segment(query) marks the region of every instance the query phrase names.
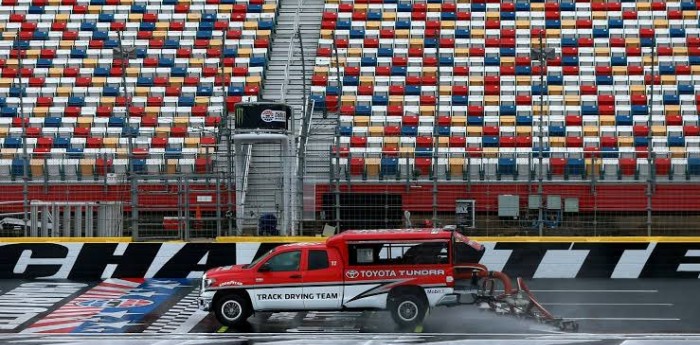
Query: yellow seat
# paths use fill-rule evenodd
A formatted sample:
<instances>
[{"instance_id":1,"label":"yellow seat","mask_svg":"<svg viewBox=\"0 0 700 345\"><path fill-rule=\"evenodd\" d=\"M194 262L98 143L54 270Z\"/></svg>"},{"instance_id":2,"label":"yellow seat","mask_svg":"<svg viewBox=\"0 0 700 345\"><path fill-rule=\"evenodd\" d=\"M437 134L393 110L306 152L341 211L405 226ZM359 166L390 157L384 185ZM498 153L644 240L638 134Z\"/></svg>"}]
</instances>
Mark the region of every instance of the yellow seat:
<instances>
[{"instance_id":1,"label":"yellow seat","mask_svg":"<svg viewBox=\"0 0 700 345\"><path fill-rule=\"evenodd\" d=\"M616 123L615 116L605 115L601 116L600 115L599 122L600 126L615 126Z\"/></svg>"},{"instance_id":2,"label":"yellow seat","mask_svg":"<svg viewBox=\"0 0 700 345\"><path fill-rule=\"evenodd\" d=\"M592 12L592 19L595 20L603 20L608 18L608 13L603 11L596 11Z\"/></svg>"},{"instance_id":3,"label":"yellow seat","mask_svg":"<svg viewBox=\"0 0 700 345\"><path fill-rule=\"evenodd\" d=\"M484 105L487 106L496 106L500 105L500 96L494 95L487 95L489 96L484 96Z\"/></svg>"},{"instance_id":4,"label":"yellow seat","mask_svg":"<svg viewBox=\"0 0 700 345\"><path fill-rule=\"evenodd\" d=\"M127 77L138 77L140 74L140 68L138 67L127 67L125 73Z\"/></svg>"},{"instance_id":5,"label":"yellow seat","mask_svg":"<svg viewBox=\"0 0 700 345\"><path fill-rule=\"evenodd\" d=\"M427 6L427 12L441 12L441 4L432 3L428 3Z\"/></svg>"},{"instance_id":6,"label":"yellow seat","mask_svg":"<svg viewBox=\"0 0 700 345\"><path fill-rule=\"evenodd\" d=\"M201 13L191 12L187 14L187 21L192 22L196 22L200 21L201 17Z\"/></svg>"},{"instance_id":7,"label":"yellow seat","mask_svg":"<svg viewBox=\"0 0 700 345\"><path fill-rule=\"evenodd\" d=\"M463 172L464 164L465 161L464 158L450 158L449 160L450 172L451 176L455 177L460 176L462 176Z\"/></svg>"},{"instance_id":8,"label":"yellow seat","mask_svg":"<svg viewBox=\"0 0 700 345\"><path fill-rule=\"evenodd\" d=\"M96 59L90 58L86 58L82 60L82 63L83 67L88 68L92 68L97 67L98 63L98 60Z\"/></svg>"},{"instance_id":9,"label":"yellow seat","mask_svg":"<svg viewBox=\"0 0 700 345\"><path fill-rule=\"evenodd\" d=\"M106 77L94 77L93 76L92 81L93 86L98 87L102 87L106 85L107 79Z\"/></svg>"},{"instance_id":10,"label":"yellow seat","mask_svg":"<svg viewBox=\"0 0 700 345\"><path fill-rule=\"evenodd\" d=\"M82 176L91 176L94 174L95 160L96 159L86 158L85 159L81 159L80 162L79 169Z\"/></svg>"},{"instance_id":11,"label":"yellow seat","mask_svg":"<svg viewBox=\"0 0 700 345\"><path fill-rule=\"evenodd\" d=\"M517 126L516 129L516 135L521 136L531 136L532 134L532 127L530 126Z\"/></svg>"},{"instance_id":12,"label":"yellow seat","mask_svg":"<svg viewBox=\"0 0 700 345\"><path fill-rule=\"evenodd\" d=\"M472 29L472 30L470 33L470 37L473 38L485 38L485 30L483 29Z\"/></svg>"},{"instance_id":13,"label":"yellow seat","mask_svg":"<svg viewBox=\"0 0 700 345\"><path fill-rule=\"evenodd\" d=\"M368 127L370 118L369 116L356 116L353 118L354 126L361 127Z\"/></svg>"},{"instance_id":14,"label":"yellow seat","mask_svg":"<svg viewBox=\"0 0 700 345\"><path fill-rule=\"evenodd\" d=\"M447 96L451 95L452 88L448 85L440 85L439 88L439 94L442 96Z\"/></svg>"},{"instance_id":15,"label":"yellow seat","mask_svg":"<svg viewBox=\"0 0 700 345\"><path fill-rule=\"evenodd\" d=\"M165 169L167 174L175 174L177 173L178 161L177 159L166 159L166 167Z\"/></svg>"},{"instance_id":16,"label":"yellow seat","mask_svg":"<svg viewBox=\"0 0 700 345\"><path fill-rule=\"evenodd\" d=\"M166 31L169 29L170 23L166 22L160 22L160 21L155 23L155 29L158 31Z\"/></svg>"},{"instance_id":17,"label":"yellow seat","mask_svg":"<svg viewBox=\"0 0 700 345\"><path fill-rule=\"evenodd\" d=\"M618 138L618 145L621 147L633 147L634 145L634 138L632 137L625 136L621 136L619 137Z\"/></svg>"},{"instance_id":18,"label":"yellow seat","mask_svg":"<svg viewBox=\"0 0 700 345\"><path fill-rule=\"evenodd\" d=\"M482 149L483 155L486 158L498 158L499 148L491 147L487 147Z\"/></svg>"},{"instance_id":19,"label":"yellow seat","mask_svg":"<svg viewBox=\"0 0 700 345\"><path fill-rule=\"evenodd\" d=\"M60 97L70 97L72 93L72 87L66 86L56 87L56 95Z\"/></svg>"},{"instance_id":20,"label":"yellow seat","mask_svg":"<svg viewBox=\"0 0 700 345\"><path fill-rule=\"evenodd\" d=\"M483 127L477 126L469 126L466 128L467 136L469 137L478 136L482 136L483 131Z\"/></svg>"},{"instance_id":21,"label":"yellow seat","mask_svg":"<svg viewBox=\"0 0 700 345\"><path fill-rule=\"evenodd\" d=\"M168 37L168 32L166 31L153 31L152 34L152 38L155 39L164 39Z\"/></svg>"},{"instance_id":22,"label":"yellow seat","mask_svg":"<svg viewBox=\"0 0 700 345\"><path fill-rule=\"evenodd\" d=\"M93 120L93 118L91 117L78 117L77 119L76 126L82 128L87 128L91 127Z\"/></svg>"},{"instance_id":23,"label":"yellow seat","mask_svg":"<svg viewBox=\"0 0 700 345\"><path fill-rule=\"evenodd\" d=\"M163 127L159 126L155 128L155 137L162 138L166 138L169 136L170 132L170 128L168 127Z\"/></svg>"},{"instance_id":24,"label":"yellow seat","mask_svg":"<svg viewBox=\"0 0 700 345\"><path fill-rule=\"evenodd\" d=\"M134 88L134 94L137 96L149 96L151 89L150 87L138 87L138 86Z\"/></svg>"},{"instance_id":25,"label":"yellow seat","mask_svg":"<svg viewBox=\"0 0 700 345\"><path fill-rule=\"evenodd\" d=\"M394 149L398 149L399 145L399 142L400 138L398 137L384 137L383 142L384 140L384 146L385 148Z\"/></svg>"},{"instance_id":26,"label":"yellow seat","mask_svg":"<svg viewBox=\"0 0 700 345\"><path fill-rule=\"evenodd\" d=\"M682 11L683 17L683 19L696 19L697 17L697 11Z\"/></svg>"},{"instance_id":27,"label":"yellow seat","mask_svg":"<svg viewBox=\"0 0 700 345\"><path fill-rule=\"evenodd\" d=\"M444 136L438 138L438 143L439 147L449 147L449 139L451 138Z\"/></svg>"},{"instance_id":28,"label":"yellow seat","mask_svg":"<svg viewBox=\"0 0 700 345\"><path fill-rule=\"evenodd\" d=\"M668 20L662 19L655 19L653 23L655 28L658 29L665 29L669 27L669 23Z\"/></svg>"},{"instance_id":29,"label":"yellow seat","mask_svg":"<svg viewBox=\"0 0 700 345\"><path fill-rule=\"evenodd\" d=\"M484 81L483 77L479 76L469 77L469 85L472 86L482 86L484 85Z\"/></svg>"},{"instance_id":30,"label":"yellow seat","mask_svg":"<svg viewBox=\"0 0 700 345\"><path fill-rule=\"evenodd\" d=\"M33 117L38 117L43 118L48 116L49 112L49 108L47 107L37 107L33 109Z\"/></svg>"},{"instance_id":31,"label":"yellow seat","mask_svg":"<svg viewBox=\"0 0 700 345\"><path fill-rule=\"evenodd\" d=\"M320 37L323 39L332 39L333 37L333 30L323 29L320 33Z\"/></svg>"},{"instance_id":32,"label":"yellow seat","mask_svg":"<svg viewBox=\"0 0 700 345\"><path fill-rule=\"evenodd\" d=\"M341 104L344 105L348 105L352 106L355 105L356 101L356 97L355 96L351 96L347 95L349 96L343 96L341 100Z\"/></svg>"},{"instance_id":33,"label":"yellow seat","mask_svg":"<svg viewBox=\"0 0 700 345\"><path fill-rule=\"evenodd\" d=\"M277 9L277 6L274 4L264 4L263 7L263 12L266 13L275 13Z\"/></svg>"},{"instance_id":34,"label":"yellow seat","mask_svg":"<svg viewBox=\"0 0 700 345\"><path fill-rule=\"evenodd\" d=\"M683 47L673 47L673 56L686 56L688 55L688 51L687 47Z\"/></svg>"},{"instance_id":35,"label":"yellow seat","mask_svg":"<svg viewBox=\"0 0 700 345\"><path fill-rule=\"evenodd\" d=\"M627 67L625 66L613 66L612 69L612 74L615 76L627 75Z\"/></svg>"},{"instance_id":36,"label":"yellow seat","mask_svg":"<svg viewBox=\"0 0 700 345\"><path fill-rule=\"evenodd\" d=\"M12 159L16 158L18 150L13 148L1 148L0 151L0 156L4 159Z\"/></svg>"},{"instance_id":37,"label":"yellow seat","mask_svg":"<svg viewBox=\"0 0 700 345\"><path fill-rule=\"evenodd\" d=\"M374 137L382 137L384 134L384 128L379 126L373 126L369 127L369 136Z\"/></svg>"},{"instance_id":38,"label":"yellow seat","mask_svg":"<svg viewBox=\"0 0 700 345\"><path fill-rule=\"evenodd\" d=\"M602 57L608 57L610 54L610 48L608 47L596 47L594 51L595 52L595 56ZM618 67L623 67L621 66L615 66Z\"/></svg>"},{"instance_id":39,"label":"yellow seat","mask_svg":"<svg viewBox=\"0 0 700 345\"><path fill-rule=\"evenodd\" d=\"M666 115L680 115L680 106L678 105L666 105L665 107L665 111Z\"/></svg>"},{"instance_id":40,"label":"yellow seat","mask_svg":"<svg viewBox=\"0 0 700 345\"><path fill-rule=\"evenodd\" d=\"M637 11L650 11L651 9L651 3L647 2L637 2Z\"/></svg>"},{"instance_id":41,"label":"yellow seat","mask_svg":"<svg viewBox=\"0 0 700 345\"><path fill-rule=\"evenodd\" d=\"M548 87L548 91L549 95L562 95L563 93L563 86L561 85L549 85Z\"/></svg>"},{"instance_id":42,"label":"yellow seat","mask_svg":"<svg viewBox=\"0 0 700 345\"><path fill-rule=\"evenodd\" d=\"M160 107L155 107L151 106L149 107L145 107L144 111L146 115L157 116L160 114Z\"/></svg>"},{"instance_id":43,"label":"yellow seat","mask_svg":"<svg viewBox=\"0 0 700 345\"><path fill-rule=\"evenodd\" d=\"M520 86L527 85L531 85L532 81L532 77L530 76L516 76L516 85Z\"/></svg>"},{"instance_id":44,"label":"yellow seat","mask_svg":"<svg viewBox=\"0 0 700 345\"><path fill-rule=\"evenodd\" d=\"M396 19L396 13L394 12L383 12L382 17L382 21L395 21Z\"/></svg>"},{"instance_id":45,"label":"yellow seat","mask_svg":"<svg viewBox=\"0 0 700 345\"><path fill-rule=\"evenodd\" d=\"M591 158L587 158L585 159L586 171L589 176L593 175L598 176L600 175L600 170L602 162L602 160L598 158L595 159Z\"/></svg>"},{"instance_id":46,"label":"yellow seat","mask_svg":"<svg viewBox=\"0 0 700 345\"><path fill-rule=\"evenodd\" d=\"M196 137L188 137L184 139L184 147L187 148L196 148L198 147L200 142L200 138Z\"/></svg>"},{"instance_id":47,"label":"yellow seat","mask_svg":"<svg viewBox=\"0 0 700 345\"><path fill-rule=\"evenodd\" d=\"M128 21L131 22L139 22L142 20L143 16L142 14L138 13L130 13L128 16Z\"/></svg>"},{"instance_id":48,"label":"yellow seat","mask_svg":"<svg viewBox=\"0 0 700 345\"><path fill-rule=\"evenodd\" d=\"M360 76L359 78L359 82L360 86L370 86L374 84L374 76Z\"/></svg>"},{"instance_id":49,"label":"yellow seat","mask_svg":"<svg viewBox=\"0 0 700 345\"><path fill-rule=\"evenodd\" d=\"M389 105L402 105L403 103L404 97L401 95L392 95L390 96L389 97Z\"/></svg>"},{"instance_id":50,"label":"yellow seat","mask_svg":"<svg viewBox=\"0 0 700 345\"><path fill-rule=\"evenodd\" d=\"M533 109L533 115L535 116L539 116L540 114L545 115L549 113L549 106L547 105L543 105L545 106L533 106L532 111Z\"/></svg>"},{"instance_id":51,"label":"yellow seat","mask_svg":"<svg viewBox=\"0 0 700 345\"><path fill-rule=\"evenodd\" d=\"M366 170L368 177L377 177L379 176L380 166L380 159L378 158L367 158L365 161Z\"/></svg>"},{"instance_id":52,"label":"yellow seat","mask_svg":"<svg viewBox=\"0 0 700 345\"><path fill-rule=\"evenodd\" d=\"M30 159L30 170L32 175L36 177L41 176L43 176L44 172L44 160L42 159Z\"/></svg>"},{"instance_id":53,"label":"yellow seat","mask_svg":"<svg viewBox=\"0 0 700 345\"><path fill-rule=\"evenodd\" d=\"M666 126L660 125L652 125L651 129L653 137L654 136L666 136L667 132L666 130Z\"/></svg>"},{"instance_id":54,"label":"yellow seat","mask_svg":"<svg viewBox=\"0 0 700 345\"><path fill-rule=\"evenodd\" d=\"M399 148L399 154L401 158L412 158L414 155L414 147L403 146Z\"/></svg>"},{"instance_id":55,"label":"yellow seat","mask_svg":"<svg viewBox=\"0 0 700 345\"><path fill-rule=\"evenodd\" d=\"M530 21L528 20L516 20L516 29L530 29Z\"/></svg>"},{"instance_id":56,"label":"yellow seat","mask_svg":"<svg viewBox=\"0 0 700 345\"><path fill-rule=\"evenodd\" d=\"M599 127L597 126L592 126L588 125L590 126L583 126L583 132L584 136L589 137L595 137L599 136Z\"/></svg>"},{"instance_id":57,"label":"yellow seat","mask_svg":"<svg viewBox=\"0 0 700 345\"><path fill-rule=\"evenodd\" d=\"M381 23L377 21L371 21L366 23L366 30L379 30L381 27Z\"/></svg>"},{"instance_id":58,"label":"yellow seat","mask_svg":"<svg viewBox=\"0 0 700 345\"><path fill-rule=\"evenodd\" d=\"M218 7L218 12L221 13L231 13L232 11L233 5L231 4L219 4ZM265 12L265 4L263 7L263 12Z\"/></svg>"},{"instance_id":59,"label":"yellow seat","mask_svg":"<svg viewBox=\"0 0 700 345\"><path fill-rule=\"evenodd\" d=\"M100 14L102 11L102 6L96 5L89 5L88 8L88 13L91 14Z\"/></svg>"},{"instance_id":60,"label":"yellow seat","mask_svg":"<svg viewBox=\"0 0 700 345\"><path fill-rule=\"evenodd\" d=\"M664 85L675 85L676 83L676 76L674 75L661 75L661 84Z\"/></svg>"},{"instance_id":61,"label":"yellow seat","mask_svg":"<svg viewBox=\"0 0 700 345\"><path fill-rule=\"evenodd\" d=\"M562 137L551 137L549 138L550 146L553 147L565 147L566 145L566 138Z\"/></svg>"},{"instance_id":62,"label":"yellow seat","mask_svg":"<svg viewBox=\"0 0 700 345\"><path fill-rule=\"evenodd\" d=\"M564 29L575 29L576 27L576 22L575 20L567 19L561 21L561 28Z\"/></svg>"},{"instance_id":63,"label":"yellow seat","mask_svg":"<svg viewBox=\"0 0 700 345\"><path fill-rule=\"evenodd\" d=\"M454 21L442 21L441 24L441 29L444 30L454 30L456 27L456 22Z\"/></svg>"},{"instance_id":64,"label":"yellow seat","mask_svg":"<svg viewBox=\"0 0 700 345\"><path fill-rule=\"evenodd\" d=\"M467 118L466 116L452 116L451 121L452 126L462 127L466 126Z\"/></svg>"},{"instance_id":65,"label":"yellow seat","mask_svg":"<svg viewBox=\"0 0 700 345\"><path fill-rule=\"evenodd\" d=\"M116 101L115 97L103 96L101 97L100 98L100 104L103 105L113 105Z\"/></svg>"},{"instance_id":66,"label":"yellow seat","mask_svg":"<svg viewBox=\"0 0 700 345\"><path fill-rule=\"evenodd\" d=\"M516 120L515 116L500 116L499 118L500 122L500 126L515 126Z\"/></svg>"},{"instance_id":67,"label":"yellow seat","mask_svg":"<svg viewBox=\"0 0 700 345\"><path fill-rule=\"evenodd\" d=\"M685 147L670 147L671 155L672 158L685 158L686 156L686 151Z\"/></svg>"},{"instance_id":68,"label":"yellow seat","mask_svg":"<svg viewBox=\"0 0 700 345\"><path fill-rule=\"evenodd\" d=\"M630 88L630 92L632 95L639 94L645 94L646 92L646 87L643 85L631 85Z\"/></svg>"},{"instance_id":69,"label":"yellow seat","mask_svg":"<svg viewBox=\"0 0 700 345\"><path fill-rule=\"evenodd\" d=\"M420 106L420 115L423 116L435 116L436 107L434 106Z\"/></svg>"},{"instance_id":70,"label":"yellow seat","mask_svg":"<svg viewBox=\"0 0 700 345\"><path fill-rule=\"evenodd\" d=\"M410 30L406 29L398 29L400 30L396 30L395 33L396 38L404 39L408 39L410 36Z\"/></svg>"},{"instance_id":71,"label":"yellow seat","mask_svg":"<svg viewBox=\"0 0 700 345\"><path fill-rule=\"evenodd\" d=\"M105 148L114 148L114 149L118 148L119 144L119 138L108 137L103 139L103 144Z\"/></svg>"}]
</instances>

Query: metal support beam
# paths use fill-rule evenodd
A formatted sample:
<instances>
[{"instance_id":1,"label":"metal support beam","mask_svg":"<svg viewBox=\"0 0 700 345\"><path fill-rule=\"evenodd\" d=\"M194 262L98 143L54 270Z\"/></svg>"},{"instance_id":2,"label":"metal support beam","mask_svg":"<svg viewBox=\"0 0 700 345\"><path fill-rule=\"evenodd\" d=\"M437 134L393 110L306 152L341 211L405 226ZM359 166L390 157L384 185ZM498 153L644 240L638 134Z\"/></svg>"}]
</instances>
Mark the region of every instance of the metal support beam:
<instances>
[{"instance_id":1,"label":"metal support beam","mask_svg":"<svg viewBox=\"0 0 700 345\"><path fill-rule=\"evenodd\" d=\"M652 236L652 200L654 185L654 178L653 151L652 143L653 139L651 128L652 124L654 101L655 69L655 47L656 45L655 38L652 38L653 42L651 48L651 80L648 115L647 151L647 187L646 191L647 203L646 207L647 215L646 226L647 224L647 236Z\"/></svg>"}]
</instances>

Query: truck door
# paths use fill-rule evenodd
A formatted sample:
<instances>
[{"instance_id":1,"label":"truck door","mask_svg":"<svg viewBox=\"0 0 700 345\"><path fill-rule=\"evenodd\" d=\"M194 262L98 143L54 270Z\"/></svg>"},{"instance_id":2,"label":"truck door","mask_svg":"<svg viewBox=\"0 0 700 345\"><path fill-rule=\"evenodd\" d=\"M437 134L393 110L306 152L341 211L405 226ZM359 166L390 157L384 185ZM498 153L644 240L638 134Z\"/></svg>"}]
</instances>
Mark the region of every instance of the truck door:
<instances>
[{"instance_id":1,"label":"truck door","mask_svg":"<svg viewBox=\"0 0 700 345\"><path fill-rule=\"evenodd\" d=\"M280 252L270 257L266 262L262 263L255 275L255 288L251 293L254 305L257 310L298 310L303 309L304 305L302 292L301 249Z\"/></svg>"},{"instance_id":2,"label":"truck door","mask_svg":"<svg viewBox=\"0 0 700 345\"><path fill-rule=\"evenodd\" d=\"M309 249L304 275L304 308L310 310L329 310L340 309L342 300L343 284L343 265L338 254L335 250L321 249Z\"/></svg>"}]
</instances>

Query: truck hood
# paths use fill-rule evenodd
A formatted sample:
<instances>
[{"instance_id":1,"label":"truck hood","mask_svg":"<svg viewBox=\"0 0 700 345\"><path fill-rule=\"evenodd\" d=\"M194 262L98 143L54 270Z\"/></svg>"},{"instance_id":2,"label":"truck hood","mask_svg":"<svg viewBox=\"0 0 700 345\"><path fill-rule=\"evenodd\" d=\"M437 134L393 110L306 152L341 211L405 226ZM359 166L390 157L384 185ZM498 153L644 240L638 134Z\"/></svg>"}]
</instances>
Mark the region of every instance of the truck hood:
<instances>
[{"instance_id":1,"label":"truck hood","mask_svg":"<svg viewBox=\"0 0 700 345\"><path fill-rule=\"evenodd\" d=\"M252 284L252 279L251 272L248 270L243 268L244 265L234 265L230 266L224 266L211 269L206 272L206 278L214 280L212 286L225 287L232 287L248 285Z\"/></svg>"},{"instance_id":2,"label":"truck hood","mask_svg":"<svg viewBox=\"0 0 700 345\"><path fill-rule=\"evenodd\" d=\"M237 273L242 271L244 265L231 265L227 266L223 266L210 269L206 271L206 276L210 278L214 278L215 276L228 275Z\"/></svg>"}]
</instances>

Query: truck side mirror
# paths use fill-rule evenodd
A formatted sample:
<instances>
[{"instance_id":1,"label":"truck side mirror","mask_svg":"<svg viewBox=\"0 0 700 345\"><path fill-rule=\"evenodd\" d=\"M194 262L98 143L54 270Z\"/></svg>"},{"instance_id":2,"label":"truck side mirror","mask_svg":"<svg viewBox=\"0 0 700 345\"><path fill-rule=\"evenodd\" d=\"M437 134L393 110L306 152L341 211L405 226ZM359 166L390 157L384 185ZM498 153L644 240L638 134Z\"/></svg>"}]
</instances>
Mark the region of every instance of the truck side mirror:
<instances>
[{"instance_id":1,"label":"truck side mirror","mask_svg":"<svg viewBox=\"0 0 700 345\"><path fill-rule=\"evenodd\" d=\"M260 266L261 267L257 270L260 272L268 272L272 269L270 269L270 264L267 262Z\"/></svg>"}]
</instances>

